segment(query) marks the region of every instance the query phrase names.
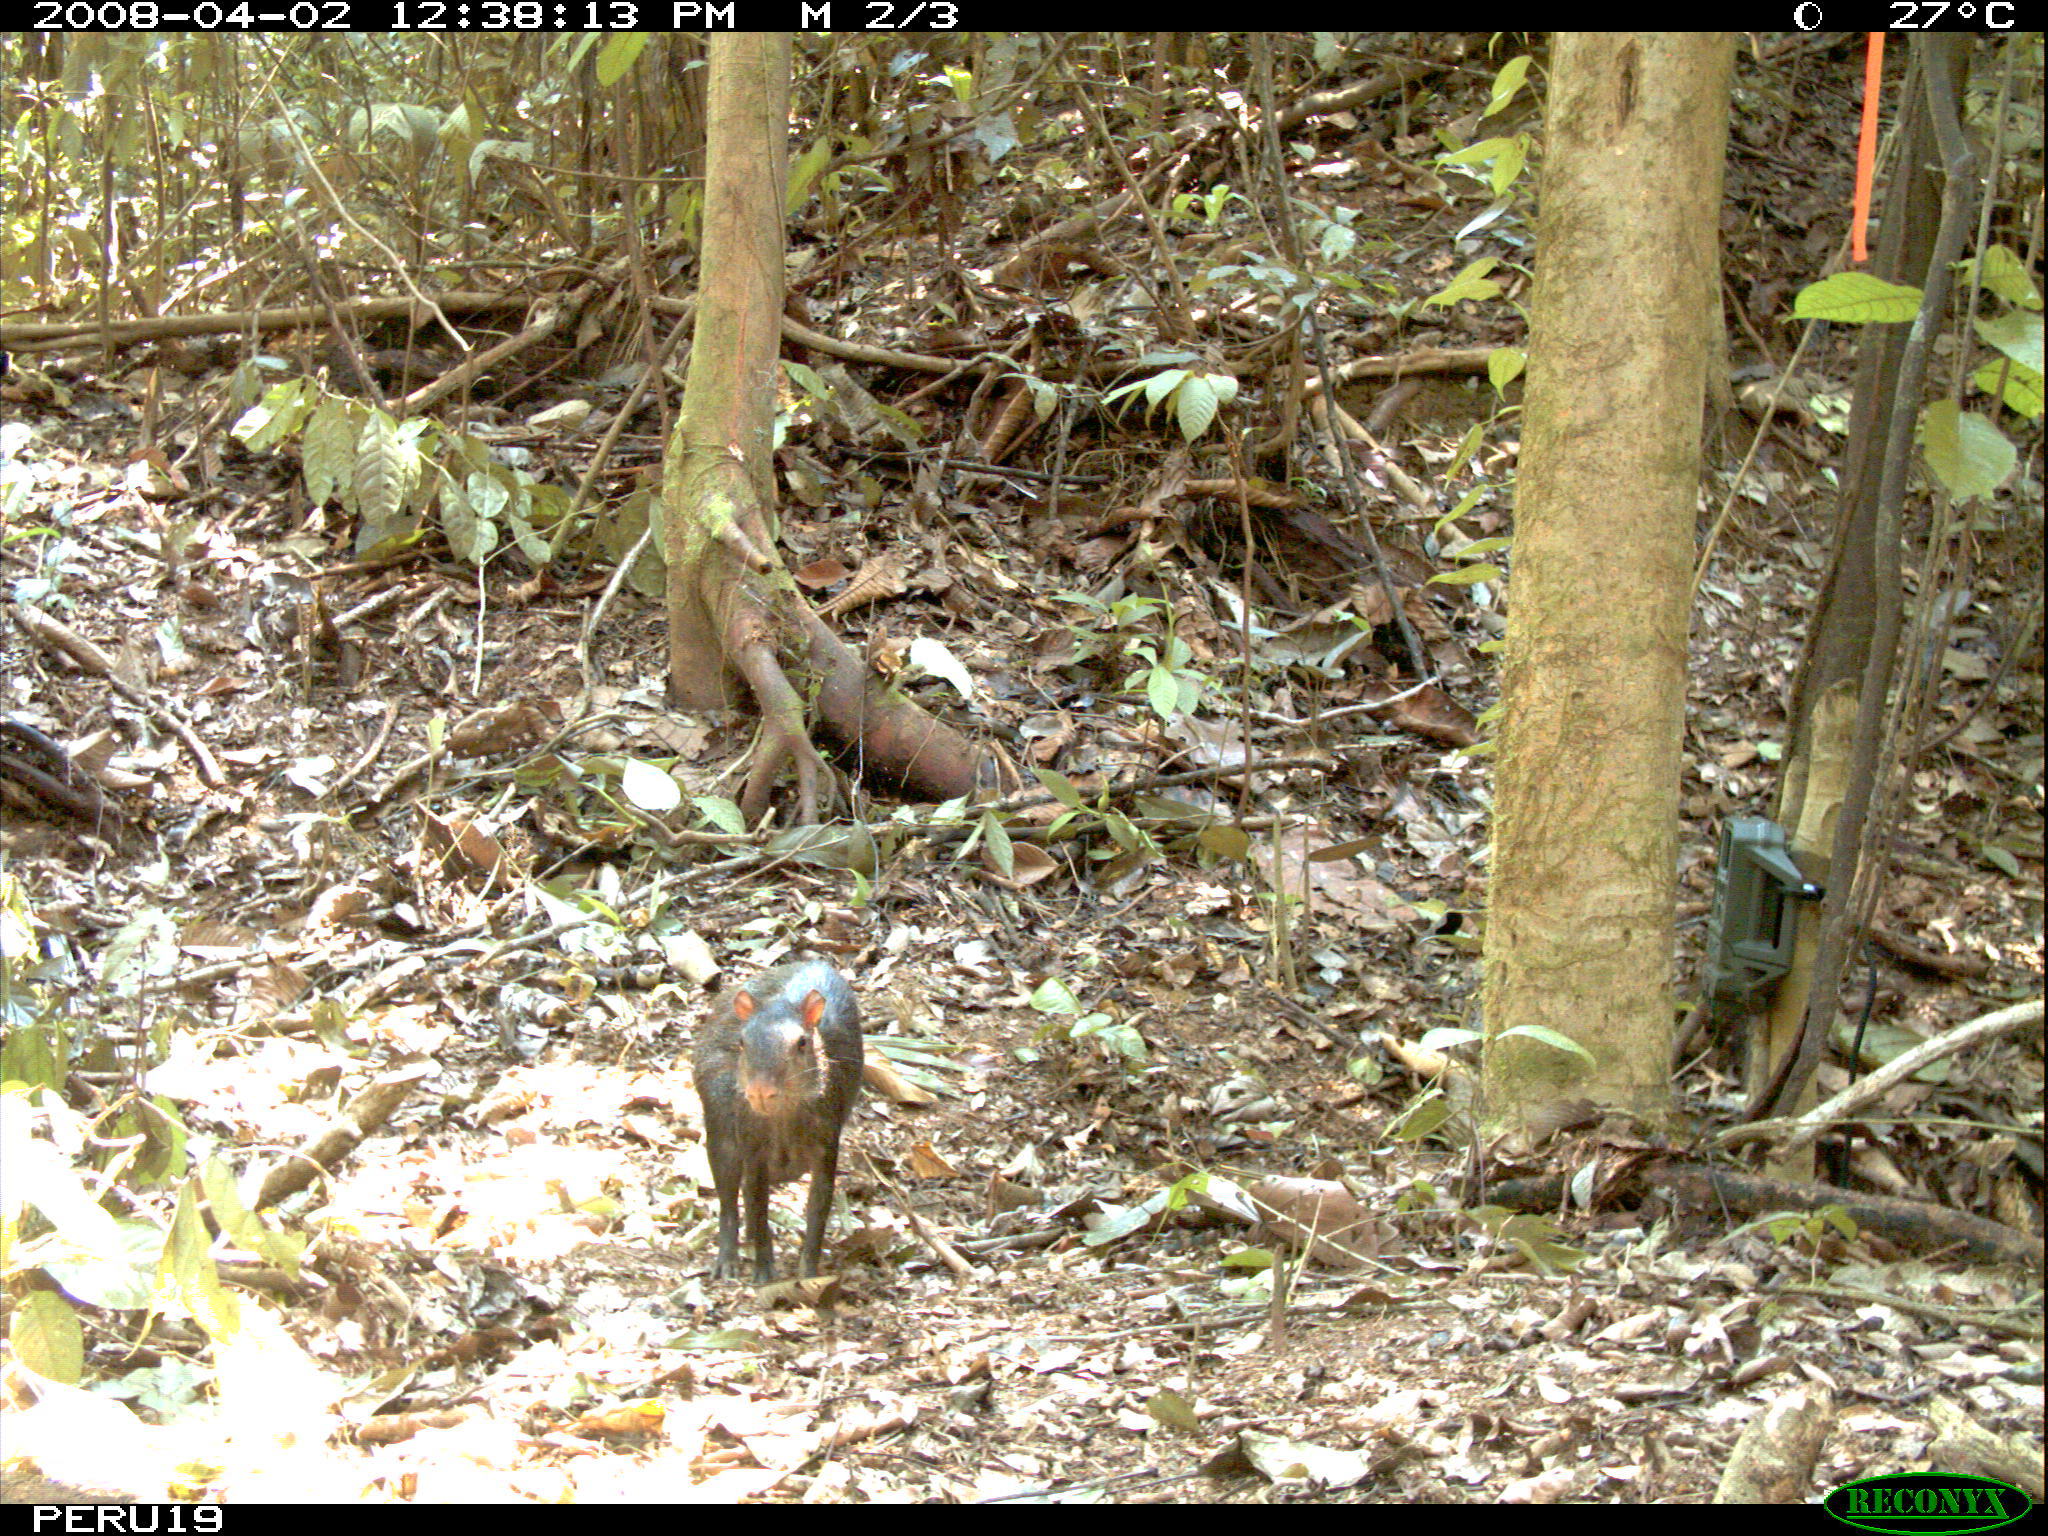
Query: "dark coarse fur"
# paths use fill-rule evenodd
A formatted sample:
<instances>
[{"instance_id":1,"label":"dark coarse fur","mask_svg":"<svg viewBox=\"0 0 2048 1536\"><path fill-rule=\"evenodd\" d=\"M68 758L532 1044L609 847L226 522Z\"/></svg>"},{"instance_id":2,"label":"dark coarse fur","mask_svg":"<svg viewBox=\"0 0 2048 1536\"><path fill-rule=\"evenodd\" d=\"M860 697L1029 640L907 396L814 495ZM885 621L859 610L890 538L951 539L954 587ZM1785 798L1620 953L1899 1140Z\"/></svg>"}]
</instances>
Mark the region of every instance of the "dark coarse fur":
<instances>
[{"instance_id":1,"label":"dark coarse fur","mask_svg":"<svg viewBox=\"0 0 2048 1536\"><path fill-rule=\"evenodd\" d=\"M811 1178L799 1274L817 1274L834 1185L841 1132L861 1085L863 1049L856 999L848 981L828 963L814 960L777 967L716 1004L700 1032L694 1055L694 1079L703 1107L708 1155L720 1202L718 1255L712 1273L719 1277L737 1276L739 1211L743 1191L756 1284L773 1280L772 1240L768 1221L770 1188L809 1174Z\"/></svg>"}]
</instances>

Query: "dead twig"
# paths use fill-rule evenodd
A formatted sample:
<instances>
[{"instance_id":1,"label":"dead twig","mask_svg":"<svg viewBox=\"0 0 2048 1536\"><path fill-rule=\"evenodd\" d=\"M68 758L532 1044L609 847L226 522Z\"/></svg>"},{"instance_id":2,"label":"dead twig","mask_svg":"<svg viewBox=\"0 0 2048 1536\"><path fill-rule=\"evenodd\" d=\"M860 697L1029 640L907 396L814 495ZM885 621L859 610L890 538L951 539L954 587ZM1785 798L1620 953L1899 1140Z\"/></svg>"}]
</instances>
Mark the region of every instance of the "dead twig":
<instances>
[{"instance_id":1,"label":"dead twig","mask_svg":"<svg viewBox=\"0 0 2048 1536\"><path fill-rule=\"evenodd\" d=\"M1778 1139L1778 1156L1786 1158L1810 1144L1834 1124L1854 1116L1857 1110L1875 1100L1929 1064L2044 1018L2044 1000L2038 998L1981 1016L1899 1056L1830 1099L1798 1116L1763 1120L1727 1128L1716 1138L1723 1146L1733 1146L1755 1140Z\"/></svg>"},{"instance_id":2,"label":"dead twig","mask_svg":"<svg viewBox=\"0 0 2048 1536\"><path fill-rule=\"evenodd\" d=\"M190 722L174 707L123 680L117 673L114 659L93 642L53 618L34 609L11 604L5 609L23 631L44 646L60 651L82 670L100 677L125 698L177 735L192 755L201 780L210 788L224 788L228 779Z\"/></svg>"}]
</instances>

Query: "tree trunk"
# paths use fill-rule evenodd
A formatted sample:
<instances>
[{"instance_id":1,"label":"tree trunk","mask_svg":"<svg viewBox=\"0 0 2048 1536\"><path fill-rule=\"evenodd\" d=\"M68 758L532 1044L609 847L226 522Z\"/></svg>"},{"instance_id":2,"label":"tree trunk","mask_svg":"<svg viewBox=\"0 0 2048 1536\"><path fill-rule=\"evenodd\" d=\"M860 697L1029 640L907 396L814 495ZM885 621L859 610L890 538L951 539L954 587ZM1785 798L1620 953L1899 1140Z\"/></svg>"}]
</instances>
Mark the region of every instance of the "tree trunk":
<instances>
[{"instance_id":1,"label":"tree trunk","mask_svg":"<svg viewBox=\"0 0 2048 1536\"><path fill-rule=\"evenodd\" d=\"M1860 916L1855 902L1884 871L1860 868L1858 855L1881 766L1894 761L1881 735L1902 620L1902 466L1909 461L1932 332L1945 311L1950 257L1939 252L1945 202L1964 194L1949 182L1959 168L1942 165L1934 102L1945 101L1950 130L1968 73L1968 40L1950 34L1916 40L1915 91L1904 104L1897 168L1886 191L1872 271L1878 277L1923 288L1923 319L1914 326L1870 326L1862 337L1833 547L1789 707L1791 744L1780 789L1778 820L1802 834L1793 845L1828 891L1819 917L1822 933L1804 993L1776 1012L1765 1050L1752 1056L1748 1118L1795 1112L1811 1100L1811 1077L1834 1019ZM1850 759L1824 781L1812 764L1834 745L1815 741L1818 721L1845 708L1852 714ZM1798 1168L1779 1169L1788 1176L1811 1174L1812 1156L1808 1147Z\"/></svg>"},{"instance_id":2,"label":"tree trunk","mask_svg":"<svg viewBox=\"0 0 2048 1536\"><path fill-rule=\"evenodd\" d=\"M1484 979L1486 1120L1492 1127L1527 1126L1552 1102L1582 1098L1661 1122L1667 1114L1678 790L1704 379L1717 303L1715 254L1733 49L1727 35L1560 34L1553 53L1504 671ZM1502 1038L1518 1026L1543 1026L1584 1046L1585 1057L1528 1037Z\"/></svg>"},{"instance_id":3,"label":"tree trunk","mask_svg":"<svg viewBox=\"0 0 2048 1536\"><path fill-rule=\"evenodd\" d=\"M827 770L810 738L813 705L822 735L856 755L863 772L911 796L945 800L970 793L976 784L978 755L964 738L870 675L861 656L844 645L804 600L775 552L771 523L774 489L771 437L783 296L785 147L790 49L786 34L722 34L712 38L709 54L707 174L700 300L683 409L664 458L663 508L669 626L669 699L677 705L704 708L733 703L735 677L746 685L761 712L762 729L739 804L750 821L759 818L785 765L797 773L795 820L815 821Z\"/></svg>"}]
</instances>

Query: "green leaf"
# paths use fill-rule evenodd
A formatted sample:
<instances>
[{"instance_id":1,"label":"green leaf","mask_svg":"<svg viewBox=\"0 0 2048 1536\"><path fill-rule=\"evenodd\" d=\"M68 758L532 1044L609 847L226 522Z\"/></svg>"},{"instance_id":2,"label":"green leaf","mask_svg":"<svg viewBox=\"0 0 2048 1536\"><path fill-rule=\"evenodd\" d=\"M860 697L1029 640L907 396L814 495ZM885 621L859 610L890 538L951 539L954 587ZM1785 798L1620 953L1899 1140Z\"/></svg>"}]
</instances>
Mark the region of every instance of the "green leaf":
<instances>
[{"instance_id":1,"label":"green leaf","mask_svg":"<svg viewBox=\"0 0 2048 1536\"><path fill-rule=\"evenodd\" d=\"M1978 414L1962 412L1953 401L1941 400L1928 405L1921 418L1922 448L1927 465L1951 496L1960 501L1992 494L2013 472L2018 462L2016 449L1993 424Z\"/></svg>"},{"instance_id":2,"label":"green leaf","mask_svg":"<svg viewBox=\"0 0 2048 1536\"><path fill-rule=\"evenodd\" d=\"M332 402L314 412L301 439L301 461L308 498L316 507L322 505L339 491L348 487L352 473L355 441L361 425L342 402Z\"/></svg>"},{"instance_id":3,"label":"green leaf","mask_svg":"<svg viewBox=\"0 0 2048 1536\"><path fill-rule=\"evenodd\" d=\"M1118 386L1106 392L1103 397L1105 407L1113 406L1135 392L1145 387L1146 380L1138 380L1127 384Z\"/></svg>"},{"instance_id":4,"label":"green leaf","mask_svg":"<svg viewBox=\"0 0 2048 1536\"><path fill-rule=\"evenodd\" d=\"M1489 562L1435 573L1426 579L1428 583L1451 585L1475 585L1480 583L1500 581L1504 574L1502 568Z\"/></svg>"},{"instance_id":5,"label":"green leaf","mask_svg":"<svg viewBox=\"0 0 2048 1536\"><path fill-rule=\"evenodd\" d=\"M2030 420L2040 420L2044 411L2044 388L2042 374L2017 365L1999 361L1987 361L1972 373L1972 383L1986 395L1995 395L2015 414Z\"/></svg>"},{"instance_id":6,"label":"green leaf","mask_svg":"<svg viewBox=\"0 0 2048 1536\"><path fill-rule=\"evenodd\" d=\"M1105 1204L1101 1215L1092 1219L1082 1238L1085 1247L1103 1246L1121 1239L1147 1227L1159 1218L1163 1210L1164 1193L1156 1193L1140 1203L1121 1209Z\"/></svg>"},{"instance_id":7,"label":"green leaf","mask_svg":"<svg viewBox=\"0 0 2048 1536\"><path fill-rule=\"evenodd\" d=\"M1006 879L1014 879L1015 874L1013 845L1007 831L993 813L984 813L981 824L981 831L985 838L989 853L999 873Z\"/></svg>"},{"instance_id":8,"label":"green leaf","mask_svg":"<svg viewBox=\"0 0 2048 1536\"><path fill-rule=\"evenodd\" d=\"M1527 154L1526 140L1519 135L1505 141L1491 169L1490 186L1496 198L1504 202L1510 189L1525 167Z\"/></svg>"},{"instance_id":9,"label":"green leaf","mask_svg":"<svg viewBox=\"0 0 2048 1536\"><path fill-rule=\"evenodd\" d=\"M2003 315L1978 318L1975 328L1980 339L2002 353L2014 363L2037 376L2042 375L2044 364L2043 317L2037 312L2014 310Z\"/></svg>"},{"instance_id":10,"label":"green leaf","mask_svg":"<svg viewBox=\"0 0 2048 1536\"><path fill-rule=\"evenodd\" d=\"M1805 287L1795 298L1794 317L1801 319L1822 319L1842 323L1896 323L1912 321L1923 298L1920 288L1891 283L1864 272L1842 272Z\"/></svg>"},{"instance_id":11,"label":"green leaf","mask_svg":"<svg viewBox=\"0 0 2048 1536\"><path fill-rule=\"evenodd\" d=\"M1476 422L1466 431L1441 477L1442 481L1448 481L1459 474L1484 440L1485 422ZM1481 485L1472 488L1454 511L1438 521L1436 528L1440 532L1444 525L1459 516L1474 503L1487 487Z\"/></svg>"},{"instance_id":12,"label":"green leaf","mask_svg":"<svg viewBox=\"0 0 2048 1536\"><path fill-rule=\"evenodd\" d=\"M1418 1042L1418 1049L1430 1052L1445 1052L1483 1040L1483 1033L1464 1026L1439 1026L1427 1029Z\"/></svg>"},{"instance_id":13,"label":"green leaf","mask_svg":"<svg viewBox=\"0 0 2048 1536\"><path fill-rule=\"evenodd\" d=\"M1507 106L1526 79L1532 62L1530 56L1522 55L1508 60L1497 73L1493 82L1489 104L1481 114L1482 120Z\"/></svg>"},{"instance_id":14,"label":"green leaf","mask_svg":"<svg viewBox=\"0 0 2048 1536\"><path fill-rule=\"evenodd\" d=\"M821 135L809 145L791 164L787 180L787 191L784 216L793 215L808 197L813 183L831 159L832 147L829 136Z\"/></svg>"},{"instance_id":15,"label":"green leaf","mask_svg":"<svg viewBox=\"0 0 2048 1536\"><path fill-rule=\"evenodd\" d=\"M732 834L744 834L747 829L745 819L735 802L725 797L706 795L692 796L694 806L705 821L718 830Z\"/></svg>"},{"instance_id":16,"label":"green leaf","mask_svg":"<svg viewBox=\"0 0 2048 1536\"><path fill-rule=\"evenodd\" d=\"M511 499L511 494L506 485L490 472L473 472L465 478L464 489L468 499L480 517L493 520L502 515Z\"/></svg>"},{"instance_id":17,"label":"green leaf","mask_svg":"<svg viewBox=\"0 0 2048 1536\"><path fill-rule=\"evenodd\" d=\"M1596 1065L1597 1061L1592 1052L1580 1043L1546 1026L1534 1025L1521 1025L1502 1030L1496 1039L1519 1037L1532 1039L1561 1052L1579 1057L1589 1066Z\"/></svg>"},{"instance_id":18,"label":"green leaf","mask_svg":"<svg viewBox=\"0 0 2048 1536\"><path fill-rule=\"evenodd\" d=\"M647 43L650 34L640 31L614 33L604 42L596 63L596 77L601 87L609 88L617 83L636 63Z\"/></svg>"},{"instance_id":19,"label":"green leaf","mask_svg":"<svg viewBox=\"0 0 2048 1536\"><path fill-rule=\"evenodd\" d=\"M18 1359L30 1369L50 1381L73 1385L81 1382L84 1356L83 1331L76 1311L62 1295L50 1290L30 1290L15 1303L9 1323L9 1339Z\"/></svg>"},{"instance_id":20,"label":"green leaf","mask_svg":"<svg viewBox=\"0 0 2048 1536\"><path fill-rule=\"evenodd\" d=\"M1129 1063L1141 1063L1147 1058L1148 1051L1142 1036L1129 1023L1117 1021L1105 1013L1093 1012L1074 1022L1069 1032L1069 1039L1076 1042L1093 1038Z\"/></svg>"},{"instance_id":21,"label":"green leaf","mask_svg":"<svg viewBox=\"0 0 2048 1536\"><path fill-rule=\"evenodd\" d=\"M813 399L823 401L831 398L834 392L831 386L815 370L800 362L786 359L781 363L785 374L800 386Z\"/></svg>"},{"instance_id":22,"label":"green leaf","mask_svg":"<svg viewBox=\"0 0 2048 1536\"><path fill-rule=\"evenodd\" d=\"M1486 276L1500 263L1496 257L1483 257L1473 262L1456 275L1446 287L1422 301L1424 306L1448 307L1464 300L1482 301L1496 297L1503 291L1500 285Z\"/></svg>"},{"instance_id":23,"label":"green leaf","mask_svg":"<svg viewBox=\"0 0 2048 1536\"><path fill-rule=\"evenodd\" d=\"M274 1230L243 1203L232 1170L216 1156L201 1166L198 1175L209 1209L223 1234L246 1252L277 1264L289 1276L296 1278L298 1260L308 1242L305 1233Z\"/></svg>"},{"instance_id":24,"label":"green leaf","mask_svg":"<svg viewBox=\"0 0 2048 1536\"><path fill-rule=\"evenodd\" d=\"M1431 1090L1388 1126L1388 1134L1399 1142L1420 1142L1441 1129L1451 1119L1452 1109L1440 1091Z\"/></svg>"},{"instance_id":25,"label":"green leaf","mask_svg":"<svg viewBox=\"0 0 2048 1536\"><path fill-rule=\"evenodd\" d=\"M444 489L439 520L453 556L474 565L481 565L495 547L495 529L488 520L479 516L460 485L452 482Z\"/></svg>"},{"instance_id":26,"label":"green leaf","mask_svg":"<svg viewBox=\"0 0 2048 1536\"><path fill-rule=\"evenodd\" d=\"M1214 421L1218 408L1217 392L1208 376L1190 376L1177 394L1178 423L1184 440L1191 443L1200 438Z\"/></svg>"},{"instance_id":27,"label":"green leaf","mask_svg":"<svg viewBox=\"0 0 2048 1536\"><path fill-rule=\"evenodd\" d=\"M555 551L553 545L537 531L529 518L514 509L508 517L514 541L524 557L538 570L544 568L552 561ZM556 492L556 487L538 487L536 500L539 492ZM552 496L547 503L552 508Z\"/></svg>"},{"instance_id":28,"label":"green leaf","mask_svg":"<svg viewBox=\"0 0 2048 1536\"><path fill-rule=\"evenodd\" d=\"M2042 307L2042 298L2023 262L2005 245L1993 245L1984 251L1979 263L1979 280L1985 288L2016 308L2039 311Z\"/></svg>"},{"instance_id":29,"label":"green leaf","mask_svg":"<svg viewBox=\"0 0 2048 1536\"><path fill-rule=\"evenodd\" d=\"M1036 767L1032 770L1042 786L1060 803L1074 810L1085 810L1086 806L1079 792L1069 780L1057 772L1048 768Z\"/></svg>"},{"instance_id":30,"label":"green leaf","mask_svg":"<svg viewBox=\"0 0 2048 1536\"><path fill-rule=\"evenodd\" d=\"M1173 396L1190 376L1189 370L1182 368L1172 368L1155 375L1145 383L1144 392L1148 405L1148 413Z\"/></svg>"},{"instance_id":31,"label":"green leaf","mask_svg":"<svg viewBox=\"0 0 2048 1536\"><path fill-rule=\"evenodd\" d=\"M402 516L410 484L411 447L399 434L398 425L385 411L372 410L359 433L352 469L351 503L359 519L356 553L363 556L378 548L395 543L413 530Z\"/></svg>"},{"instance_id":32,"label":"green leaf","mask_svg":"<svg viewBox=\"0 0 2048 1536\"><path fill-rule=\"evenodd\" d=\"M1157 852L1156 848L1149 837L1119 811L1107 810L1100 813L1103 827L1120 846L1129 852Z\"/></svg>"},{"instance_id":33,"label":"green leaf","mask_svg":"<svg viewBox=\"0 0 2048 1536\"><path fill-rule=\"evenodd\" d=\"M1980 856L2013 880L2021 879L2021 865L2010 851L1996 843L1985 841L1979 845Z\"/></svg>"},{"instance_id":34,"label":"green leaf","mask_svg":"<svg viewBox=\"0 0 2048 1536\"><path fill-rule=\"evenodd\" d=\"M1028 1000L1029 1006L1042 1013L1077 1017L1085 1010L1065 982L1056 977L1050 977L1032 992Z\"/></svg>"},{"instance_id":35,"label":"green leaf","mask_svg":"<svg viewBox=\"0 0 2048 1536\"><path fill-rule=\"evenodd\" d=\"M1180 683L1176 674L1164 666L1151 668L1146 677L1146 690L1148 701L1155 713L1164 721L1171 721L1179 710Z\"/></svg>"}]
</instances>

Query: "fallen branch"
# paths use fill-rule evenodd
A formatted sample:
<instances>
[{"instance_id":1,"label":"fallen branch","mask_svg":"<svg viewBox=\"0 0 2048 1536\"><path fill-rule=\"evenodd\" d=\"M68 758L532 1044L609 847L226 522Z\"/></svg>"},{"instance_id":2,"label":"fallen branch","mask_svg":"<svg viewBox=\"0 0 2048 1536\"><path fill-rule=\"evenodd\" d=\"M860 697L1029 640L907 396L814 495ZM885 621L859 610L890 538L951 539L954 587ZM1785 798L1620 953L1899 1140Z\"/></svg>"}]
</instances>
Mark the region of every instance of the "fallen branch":
<instances>
[{"instance_id":1,"label":"fallen branch","mask_svg":"<svg viewBox=\"0 0 2048 1536\"><path fill-rule=\"evenodd\" d=\"M1834 1124L1854 1117L1856 1112L1931 1063L2044 1018L2044 1001L2038 998L1972 1020L1910 1050L1823 1103L1797 1116L1770 1119L1727 1128L1716 1138L1722 1146L1734 1146L1761 1139L1778 1140L1777 1156L1789 1157L1807 1146Z\"/></svg>"},{"instance_id":2,"label":"fallen branch","mask_svg":"<svg viewBox=\"0 0 2048 1536\"><path fill-rule=\"evenodd\" d=\"M8 605L6 610L25 633L47 647L60 651L82 670L98 676L130 702L175 733L191 752L201 779L210 788L224 788L228 779L189 721L171 705L124 681L117 673L114 660L97 645L46 614L20 605Z\"/></svg>"}]
</instances>

